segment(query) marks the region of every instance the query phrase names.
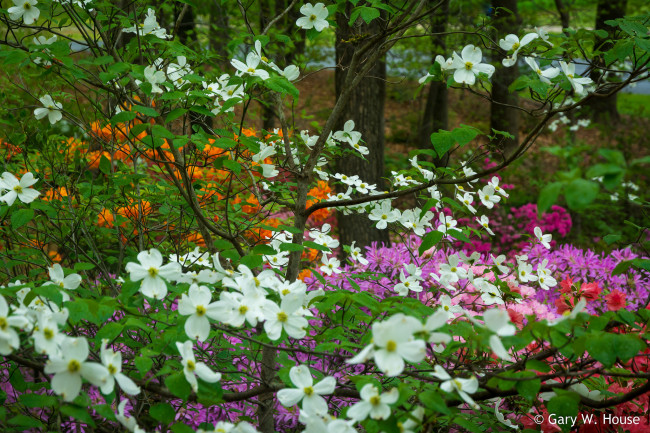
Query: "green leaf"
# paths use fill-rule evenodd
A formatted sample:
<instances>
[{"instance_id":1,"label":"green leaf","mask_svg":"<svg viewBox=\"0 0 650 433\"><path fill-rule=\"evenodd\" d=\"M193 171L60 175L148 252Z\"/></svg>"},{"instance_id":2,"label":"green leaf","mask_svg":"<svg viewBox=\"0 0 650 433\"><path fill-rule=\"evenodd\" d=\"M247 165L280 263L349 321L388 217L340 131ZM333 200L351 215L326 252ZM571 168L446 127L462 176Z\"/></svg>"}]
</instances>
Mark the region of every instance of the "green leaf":
<instances>
[{"instance_id":1,"label":"green leaf","mask_svg":"<svg viewBox=\"0 0 650 433\"><path fill-rule=\"evenodd\" d=\"M615 363L617 358L624 362L639 354L639 352L645 348L645 344L636 336L629 334L620 334L602 333L594 336L586 342L586 349L593 358L600 362L606 367L610 367Z\"/></svg>"},{"instance_id":2,"label":"green leaf","mask_svg":"<svg viewBox=\"0 0 650 433\"><path fill-rule=\"evenodd\" d=\"M262 245L257 245L253 248L252 252L256 254L267 255L276 255L278 252L274 249L268 245L260 244Z\"/></svg>"},{"instance_id":3,"label":"green leaf","mask_svg":"<svg viewBox=\"0 0 650 433\"><path fill-rule=\"evenodd\" d=\"M577 417L579 406L579 397L577 394L567 393L563 395L558 395L554 397L547 403L547 408L550 414L554 414L557 418L562 417L562 419L568 419L564 417ZM571 427L570 423L567 425L559 425L564 431L568 431Z\"/></svg>"},{"instance_id":4,"label":"green leaf","mask_svg":"<svg viewBox=\"0 0 650 433\"><path fill-rule=\"evenodd\" d=\"M563 182L552 182L554 183L547 184L540 192L537 203L538 215L540 216L549 209L556 202L564 184Z\"/></svg>"},{"instance_id":5,"label":"green leaf","mask_svg":"<svg viewBox=\"0 0 650 433\"><path fill-rule=\"evenodd\" d=\"M435 230L426 234L422 241L421 245L418 250L419 255L422 256L424 253L426 251L438 243L444 236L442 232Z\"/></svg>"},{"instance_id":6,"label":"green leaf","mask_svg":"<svg viewBox=\"0 0 650 433\"><path fill-rule=\"evenodd\" d=\"M467 243L471 242L469 238L462 231L454 229L452 229L445 232L449 235L460 241Z\"/></svg>"},{"instance_id":7,"label":"green leaf","mask_svg":"<svg viewBox=\"0 0 650 433\"><path fill-rule=\"evenodd\" d=\"M154 419L164 424L169 424L174 421L176 412L170 404L164 403L159 403L152 406L149 413Z\"/></svg>"},{"instance_id":8,"label":"green leaf","mask_svg":"<svg viewBox=\"0 0 650 433\"><path fill-rule=\"evenodd\" d=\"M262 265L263 263L263 258L261 255L255 254L251 254L241 258L240 263L241 264L246 266L251 269L256 268Z\"/></svg>"},{"instance_id":9,"label":"green leaf","mask_svg":"<svg viewBox=\"0 0 650 433\"><path fill-rule=\"evenodd\" d=\"M110 122L113 126L114 125L131 121L137 117L136 113L129 111L121 111L111 118Z\"/></svg>"},{"instance_id":10,"label":"green leaf","mask_svg":"<svg viewBox=\"0 0 650 433\"><path fill-rule=\"evenodd\" d=\"M537 379L533 379L529 380L522 380L517 382L515 387L519 394L526 399L531 402L535 400L539 391L541 387L541 380Z\"/></svg>"},{"instance_id":11,"label":"green leaf","mask_svg":"<svg viewBox=\"0 0 650 433\"><path fill-rule=\"evenodd\" d=\"M107 157L102 154L100 158L99 167L100 171L106 175L110 175L111 173L111 162Z\"/></svg>"},{"instance_id":12,"label":"green leaf","mask_svg":"<svg viewBox=\"0 0 650 433\"><path fill-rule=\"evenodd\" d=\"M183 373L176 373L165 378L164 382L166 386L172 394L186 401L191 392L191 388L189 384L185 378Z\"/></svg>"},{"instance_id":13,"label":"green leaf","mask_svg":"<svg viewBox=\"0 0 650 433\"><path fill-rule=\"evenodd\" d=\"M96 335L96 340L101 341L102 339L106 339L110 341L114 339L120 335L124 327L124 325L120 323L116 322L111 322L103 325L99 330Z\"/></svg>"},{"instance_id":14,"label":"green leaf","mask_svg":"<svg viewBox=\"0 0 650 433\"><path fill-rule=\"evenodd\" d=\"M172 432L175 433L196 433L193 429L186 425L181 423L175 423L171 428Z\"/></svg>"},{"instance_id":15,"label":"green leaf","mask_svg":"<svg viewBox=\"0 0 650 433\"><path fill-rule=\"evenodd\" d=\"M610 245L620 240L623 236L620 234L609 234L605 236L604 235L603 240L609 245Z\"/></svg>"},{"instance_id":16,"label":"green leaf","mask_svg":"<svg viewBox=\"0 0 650 433\"><path fill-rule=\"evenodd\" d=\"M74 270L75 272L82 271L91 270L95 268L95 265L91 263L83 262L76 262L74 266Z\"/></svg>"},{"instance_id":17,"label":"green leaf","mask_svg":"<svg viewBox=\"0 0 650 433\"><path fill-rule=\"evenodd\" d=\"M312 241L303 241L303 246L321 251L329 252L332 250L331 249L325 246Z\"/></svg>"},{"instance_id":18,"label":"green leaf","mask_svg":"<svg viewBox=\"0 0 650 433\"><path fill-rule=\"evenodd\" d=\"M571 210L582 210L592 203L596 198L600 189L599 184L593 181L582 179L575 179L569 183L565 189L564 193L567 204Z\"/></svg>"},{"instance_id":19,"label":"green leaf","mask_svg":"<svg viewBox=\"0 0 650 433\"><path fill-rule=\"evenodd\" d=\"M241 165L235 161L229 159L225 159L223 162L224 167L225 167L237 174L241 173Z\"/></svg>"},{"instance_id":20,"label":"green leaf","mask_svg":"<svg viewBox=\"0 0 650 433\"><path fill-rule=\"evenodd\" d=\"M17 210L11 214L11 225L14 230L22 227L27 224L33 219L34 215L34 211L32 209L25 208Z\"/></svg>"},{"instance_id":21,"label":"green leaf","mask_svg":"<svg viewBox=\"0 0 650 433\"><path fill-rule=\"evenodd\" d=\"M151 117L155 117L159 116L159 114L154 108L142 106L140 105L133 105L133 110L137 112L145 115Z\"/></svg>"},{"instance_id":22,"label":"green leaf","mask_svg":"<svg viewBox=\"0 0 650 433\"><path fill-rule=\"evenodd\" d=\"M551 370L550 366L543 362L538 360L530 360L526 362L526 370L532 370L537 371L543 373L547 373L551 371Z\"/></svg>"},{"instance_id":23,"label":"green leaf","mask_svg":"<svg viewBox=\"0 0 650 433\"><path fill-rule=\"evenodd\" d=\"M134 363L137 369L142 373L146 373L150 371L153 365L153 361L152 359L147 357L139 356L134 359Z\"/></svg>"},{"instance_id":24,"label":"green leaf","mask_svg":"<svg viewBox=\"0 0 650 433\"><path fill-rule=\"evenodd\" d=\"M166 116L165 121L167 123L171 122L176 119L184 115L188 110L184 108L176 108L173 110Z\"/></svg>"},{"instance_id":25,"label":"green leaf","mask_svg":"<svg viewBox=\"0 0 650 433\"><path fill-rule=\"evenodd\" d=\"M455 145L455 140L451 132L447 131L442 131L431 134L430 139L434 149L439 158L441 158Z\"/></svg>"},{"instance_id":26,"label":"green leaf","mask_svg":"<svg viewBox=\"0 0 650 433\"><path fill-rule=\"evenodd\" d=\"M368 24L375 19L380 17L380 11L376 9L369 7L365 7L365 6L360 8L360 15L363 20Z\"/></svg>"},{"instance_id":27,"label":"green leaf","mask_svg":"<svg viewBox=\"0 0 650 433\"><path fill-rule=\"evenodd\" d=\"M462 124L457 128L452 131L452 136L457 143L461 146L466 145L478 136L481 132L480 130L474 127Z\"/></svg>"},{"instance_id":28,"label":"green leaf","mask_svg":"<svg viewBox=\"0 0 650 433\"><path fill-rule=\"evenodd\" d=\"M442 396L437 392L430 390L420 393L418 397L423 405L427 408L439 413L447 415L451 413L444 400Z\"/></svg>"},{"instance_id":29,"label":"green leaf","mask_svg":"<svg viewBox=\"0 0 650 433\"><path fill-rule=\"evenodd\" d=\"M283 76L273 76L268 79L263 81L264 86L272 90L282 94L290 94L295 98L299 98L299 93L298 89Z\"/></svg>"},{"instance_id":30,"label":"green leaf","mask_svg":"<svg viewBox=\"0 0 650 433\"><path fill-rule=\"evenodd\" d=\"M304 247L300 244L286 243L282 243L280 246L280 251L303 251Z\"/></svg>"},{"instance_id":31,"label":"green leaf","mask_svg":"<svg viewBox=\"0 0 650 433\"><path fill-rule=\"evenodd\" d=\"M62 414L78 420L89 425L90 426L95 427L95 423L91 416L86 409L77 406L65 405L60 408L60 411Z\"/></svg>"},{"instance_id":32,"label":"green leaf","mask_svg":"<svg viewBox=\"0 0 650 433\"><path fill-rule=\"evenodd\" d=\"M45 408L46 407L50 407L54 408L58 406L58 398L51 396L32 393L26 394L20 394L19 399L20 403L28 407L34 408L39 407Z\"/></svg>"},{"instance_id":33,"label":"green leaf","mask_svg":"<svg viewBox=\"0 0 650 433\"><path fill-rule=\"evenodd\" d=\"M43 428L44 426L40 421L34 418L23 415L18 415L8 420L8 424L28 428Z\"/></svg>"}]
</instances>

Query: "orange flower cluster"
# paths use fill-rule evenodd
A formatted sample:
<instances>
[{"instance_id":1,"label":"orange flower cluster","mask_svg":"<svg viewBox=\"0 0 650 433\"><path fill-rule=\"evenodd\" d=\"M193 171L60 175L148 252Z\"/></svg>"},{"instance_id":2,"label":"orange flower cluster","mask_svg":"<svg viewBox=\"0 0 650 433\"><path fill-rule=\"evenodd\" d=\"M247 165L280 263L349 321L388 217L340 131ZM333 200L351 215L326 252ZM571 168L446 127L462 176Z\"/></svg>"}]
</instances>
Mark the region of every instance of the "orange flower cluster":
<instances>
[{"instance_id":1,"label":"orange flower cluster","mask_svg":"<svg viewBox=\"0 0 650 433\"><path fill-rule=\"evenodd\" d=\"M117 208L116 212L117 214L134 222L140 217L140 208L142 208L142 219L154 212L150 202L143 200L140 204L137 201L131 200L127 206ZM103 208L98 215L97 225L101 227L112 228L114 227L115 218L113 214L110 210ZM123 222L119 227L126 228L127 223ZM133 233L137 234L137 230Z\"/></svg>"},{"instance_id":2,"label":"orange flower cluster","mask_svg":"<svg viewBox=\"0 0 650 433\"><path fill-rule=\"evenodd\" d=\"M62 201L63 197L68 197L68 193L67 188L63 187L60 187L56 189L51 189L47 191L43 194L42 199L47 201L56 200Z\"/></svg>"},{"instance_id":3,"label":"orange flower cluster","mask_svg":"<svg viewBox=\"0 0 650 433\"><path fill-rule=\"evenodd\" d=\"M312 188L309 192L309 196L313 199L308 200L306 204L307 208L323 200L327 199L328 195L333 191L327 182L319 180L316 187ZM320 209L315 212L310 216L310 220L316 223L321 222L325 220L331 215L332 211L328 209Z\"/></svg>"},{"instance_id":4,"label":"orange flower cluster","mask_svg":"<svg viewBox=\"0 0 650 433\"><path fill-rule=\"evenodd\" d=\"M6 161L10 161L12 157L21 153L22 153L22 149L20 147L16 146L13 145L0 139L0 149L4 150L0 153L5 157Z\"/></svg>"}]
</instances>

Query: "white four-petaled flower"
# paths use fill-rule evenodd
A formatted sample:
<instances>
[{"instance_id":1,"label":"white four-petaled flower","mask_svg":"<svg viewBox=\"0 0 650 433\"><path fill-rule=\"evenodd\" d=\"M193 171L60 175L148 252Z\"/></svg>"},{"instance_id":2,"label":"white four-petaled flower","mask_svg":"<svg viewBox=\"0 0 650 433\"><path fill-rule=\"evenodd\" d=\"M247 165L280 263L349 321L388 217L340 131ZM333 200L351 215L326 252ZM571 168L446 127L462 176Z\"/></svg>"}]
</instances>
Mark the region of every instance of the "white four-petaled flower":
<instances>
[{"instance_id":1,"label":"white four-petaled flower","mask_svg":"<svg viewBox=\"0 0 650 433\"><path fill-rule=\"evenodd\" d=\"M19 181L13 174L5 171L0 179L0 192L3 190L8 190L5 194L0 197L0 200L11 206L17 197L22 202L27 204L35 200L40 194L39 192L30 187L38 181L31 172L25 173Z\"/></svg>"},{"instance_id":2,"label":"white four-petaled flower","mask_svg":"<svg viewBox=\"0 0 650 433\"><path fill-rule=\"evenodd\" d=\"M162 266L163 260L161 253L156 249L152 249L140 252L137 257L140 263L131 262L126 265L126 269L129 273L132 281L142 281L140 288L140 292L145 296L156 299L161 299L165 297L167 293L167 288L165 280L177 280L181 274L181 265L175 261Z\"/></svg>"},{"instance_id":3,"label":"white four-petaled flower","mask_svg":"<svg viewBox=\"0 0 650 433\"><path fill-rule=\"evenodd\" d=\"M185 377L194 392L198 391L198 383L196 377L197 376L206 382L211 383L218 382L221 378L221 374L217 372L213 372L205 363L196 361L193 351L191 341L186 341L185 343L177 342L176 345L179 352L182 357L183 371Z\"/></svg>"},{"instance_id":4,"label":"white four-petaled flower","mask_svg":"<svg viewBox=\"0 0 650 433\"><path fill-rule=\"evenodd\" d=\"M303 29L314 29L319 32L330 26L326 19L328 15L328 11L323 3L318 3L314 5L307 3L300 8L300 12L305 16L298 18L295 24Z\"/></svg>"},{"instance_id":5,"label":"white four-petaled flower","mask_svg":"<svg viewBox=\"0 0 650 433\"><path fill-rule=\"evenodd\" d=\"M334 377L328 376L319 382L315 384L308 367L304 365L299 365L291 368L289 374L291 381L298 388L288 388L280 390L277 395L278 399L283 406L288 407L295 405L302 401L302 409L310 415L316 415L323 416L327 414L328 407L326 402L322 395L327 395L333 393L336 385L336 381Z\"/></svg>"},{"instance_id":6,"label":"white four-petaled flower","mask_svg":"<svg viewBox=\"0 0 650 433\"><path fill-rule=\"evenodd\" d=\"M43 107L35 108L34 113L36 119L41 119L47 116L50 123L54 124L62 119L62 113L61 111L63 107L60 103L54 101L50 95L45 95L38 99L42 103Z\"/></svg>"}]
</instances>

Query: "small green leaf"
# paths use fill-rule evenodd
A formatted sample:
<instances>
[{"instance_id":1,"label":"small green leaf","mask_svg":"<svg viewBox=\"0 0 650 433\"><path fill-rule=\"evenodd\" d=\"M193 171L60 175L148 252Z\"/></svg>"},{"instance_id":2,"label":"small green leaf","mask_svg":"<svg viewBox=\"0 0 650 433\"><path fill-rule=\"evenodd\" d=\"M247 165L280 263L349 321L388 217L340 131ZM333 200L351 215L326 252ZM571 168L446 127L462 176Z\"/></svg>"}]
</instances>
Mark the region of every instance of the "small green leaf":
<instances>
[{"instance_id":1,"label":"small green leaf","mask_svg":"<svg viewBox=\"0 0 650 433\"><path fill-rule=\"evenodd\" d=\"M191 392L191 388L189 384L185 378L183 373L176 373L165 378L164 382L167 387L171 393L180 398L186 400Z\"/></svg>"},{"instance_id":2,"label":"small green leaf","mask_svg":"<svg viewBox=\"0 0 650 433\"><path fill-rule=\"evenodd\" d=\"M150 371L153 365L153 363L152 359L147 357L139 356L134 359L134 362L137 369L142 373L146 373Z\"/></svg>"},{"instance_id":3,"label":"small green leaf","mask_svg":"<svg viewBox=\"0 0 650 433\"><path fill-rule=\"evenodd\" d=\"M547 184L540 192L537 203L538 215L540 216L550 208L557 200L564 184L561 182L552 182L554 183Z\"/></svg>"},{"instance_id":4,"label":"small green leaf","mask_svg":"<svg viewBox=\"0 0 650 433\"><path fill-rule=\"evenodd\" d=\"M114 125L131 121L137 117L136 113L129 111L121 111L111 118L110 122L113 126Z\"/></svg>"},{"instance_id":5,"label":"small green leaf","mask_svg":"<svg viewBox=\"0 0 650 433\"><path fill-rule=\"evenodd\" d=\"M14 230L22 227L27 224L33 219L34 215L34 210L27 208L23 208L16 211L11 214L11 225Z\"/></svg>"},{"instance_id":6,"label":"small green leaf","mask_svg":"<svg viewBox=\"0 0 650 433\"><path fill-rule=\"evenodd\" d=\"M288 243L284 243L280 245L280 251L303 251L303 245L299 244Z\"/></svg>"},{"instance_id":7,"label":"small green leaf","mask_svg":"<svg viewBox=\"0 0 650 433\"><path fill-rule=\"evenodd\" d=\"M155 117L159 116L159 114L154 108L142 106L140 105L133 105L133 110L137 112L145 115L151 117Z\"/></svg>"},{"instance_id":8,"label":"small green leaf","mask_svg":"<svg viewBox=\"0 0 650 433\"><path fill-rule=\"evenodd\" d=\"M428 250L439 242L444 236L442 232L435 230L426 234L422 241L422 242L418 250L419 255L422 256L424 252Z\"/></svg>"},{"instance_id":9,"label":"small green leaf","mask_svg":"<svg viewBox=\"0 0 650 433\"><path fill-rule=\"evenodd\" d=\"M152 406L149 413L154 419L164 424L169 424L174 421L176 413L172 406L166 403L159 403Z\"/></svg>"}]
</instances>

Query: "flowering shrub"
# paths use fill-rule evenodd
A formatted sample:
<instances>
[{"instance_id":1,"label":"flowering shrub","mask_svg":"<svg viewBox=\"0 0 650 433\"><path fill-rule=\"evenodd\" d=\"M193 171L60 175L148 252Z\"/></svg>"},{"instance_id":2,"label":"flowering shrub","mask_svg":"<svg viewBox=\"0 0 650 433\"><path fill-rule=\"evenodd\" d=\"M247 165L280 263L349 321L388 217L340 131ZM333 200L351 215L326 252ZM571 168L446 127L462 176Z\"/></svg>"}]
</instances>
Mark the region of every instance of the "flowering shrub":
<instances>
[{"instance_id":1,"label":"flowering shrub","mask_svg":"<svg viewBox=\"0 0 650 433\"><path fill-rule=\"evenodd\" d=\"M333 171L335 158L361 158L376 150L342 113L354 90L389 48L421 25L436 8L425 10L422 3L350 5L351 24L382 19L381 33L360 37L362 46L354 52L337 101L327 120L310 131L294 131L287 109L300 95L293 83L302 74L298 65L277 65L284 57L276 46L292 42L284 33L269 30L296 6L292 3L255 36L242 5L242 25L234 41L247 48L224 69L206 67L211 55L192 51L176 40L186 2L176 25L167 25L154 9L137 3L126 7L103 1L45 2L15 0L12 8L0 11L0 22L9 29L0 41L2 67L21 65L14 84L34 100L33 121L16 118L13 107L2 113L11 155L0 181L0 234L4 286L0 290L0 345L3 407L0 422L15 430L270 432L296 430L331 433L420 431L501 430L527 423L527 414L537 411L567 418L584 411L614 408L622 414L637 414L638 409L625 407L650 388L645 371L647 309L627 310L623 305L641 302L626 292L589 279L569 281L557 264L520 255L466 253L452 245L494 236L492 210L509 196L495 173L525 153L552 117L587 101L589 92L614 92L647 74L647 19L616 21L624 36L612 42L612 58L636 62L621 83L597 83L576 74L572 56L581 47L582 35L563 35L556 49L543 30L505 37L496 44L481 28L471 36L477 41L436 61L421 83L437 80L467 91L484 92L497 68L483 61L483 47L501 54L503 67L514 67L518 56L540 59L522 82L539 105L539 122L515 151L496 165L475 173L471 163L439 168L428 161L469 145L480 155L492 150L476 140L482 134L499 134L466 125L431 135L432 148L413 152L406 167L390 175L388 192L358 176ZM340 212L365 214L375 229L396 231L404 241L391 249L341 245L330 222L335 208ZM348 4L302 4L296 24L310 40L338 22ZM520 213L536 247L552 250L553 236L546 229L567 230L568 223L561 213L537 225L528 207ZM281 127L272 131L253 131L248 106L259 99L273 110ZM640 284L645 284L648 260L638 256L617 264L616 272L638 272ZM559 292L555 303L539 302L538 291ZM580 99L572 106L549 109L571 94ZM393 200L404 197L423 206L402 208ZM59 134L74 125L74 137ZM462 224L467 217L479 225Z\"/></svg>"}]
</instances>

